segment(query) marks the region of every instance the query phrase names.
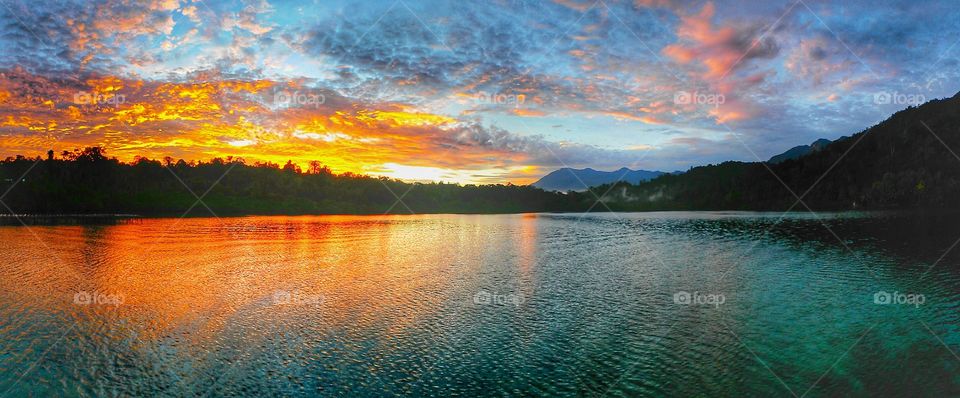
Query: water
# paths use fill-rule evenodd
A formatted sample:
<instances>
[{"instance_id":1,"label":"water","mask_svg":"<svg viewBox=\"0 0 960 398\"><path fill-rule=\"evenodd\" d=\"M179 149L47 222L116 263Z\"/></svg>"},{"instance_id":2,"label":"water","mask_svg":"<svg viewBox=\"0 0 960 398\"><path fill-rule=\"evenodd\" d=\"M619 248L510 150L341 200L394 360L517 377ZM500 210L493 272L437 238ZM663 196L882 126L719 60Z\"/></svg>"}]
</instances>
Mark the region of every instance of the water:
<instances>
[{"instance_id":1,"label":"water","mask_svg":"<svg viewBox=\"0 0 960 398\"><path fill-rule=\"evenodd\" d=\"M645 214L341 216L148 219L116 225L0 227L0 396L390 396L394 395L441 396L953 396L960 394L960 256L942 255L960 235L958 224L937 216L929 219L865 214L794 215L753 213L649 213ZM875 304L875 293L896 291L913 304Z\"/></svg>"}]
</instances>

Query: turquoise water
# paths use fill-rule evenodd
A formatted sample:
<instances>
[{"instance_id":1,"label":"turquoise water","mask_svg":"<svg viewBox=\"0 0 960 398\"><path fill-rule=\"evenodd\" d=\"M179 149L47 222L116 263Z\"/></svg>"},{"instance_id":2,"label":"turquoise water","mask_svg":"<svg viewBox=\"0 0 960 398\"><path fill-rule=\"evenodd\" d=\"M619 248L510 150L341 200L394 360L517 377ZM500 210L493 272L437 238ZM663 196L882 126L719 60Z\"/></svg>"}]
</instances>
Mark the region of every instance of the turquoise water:
<instances>
[{"instance_id":1,"label":"turquoise water","mask_svg":"<svg viewBox=\"0 0 960 398\"><path fill-rule=\"evenodd\" d=\"M960 253L943 255L960 235L960 226L946 217L911 217L870 214L781 215L761 213L644 213L636 214L570 214L274 217L147 219L117 225L0 227L0 397L41 396L686 396L959 396L960 380Z\"/></svg>"}]
</instances>

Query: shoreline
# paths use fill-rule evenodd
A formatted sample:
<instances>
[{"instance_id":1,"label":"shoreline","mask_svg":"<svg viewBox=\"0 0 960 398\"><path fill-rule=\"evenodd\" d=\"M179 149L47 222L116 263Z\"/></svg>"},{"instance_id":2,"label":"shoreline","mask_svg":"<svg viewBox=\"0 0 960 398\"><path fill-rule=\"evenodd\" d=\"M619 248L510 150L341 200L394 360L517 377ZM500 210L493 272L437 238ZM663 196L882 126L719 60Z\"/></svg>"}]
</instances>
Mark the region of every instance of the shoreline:
<instances>
[{"instance_id":1,"label":"shoreline","mask_svg":"<svg viewBox=\"0 0 960 398\"><path fill-rule=\"evenodd\" d=\"M362 213L237 213L215 214L192 214L188 215L172 213L140 214L126 213L80 213L56 214L0 213L0 225L18 225L22 222L29 224L31 220L39 225L61 221L123 221L139 219L202 218L279 217L366 216L376 217L389 216L457 215L515 215L534 214L557 215L608 214L645 214L664 213L669 214L692 213L707 213L719 215L788 215L811 215L809 210L755 210L727 209L725 210L642 210L620 211L542 211L520 212L464 212L460 213L440 212L430 212ZM939 215L960 215L960 210L956 209L860 209L834 210L815 211L819 215L887 215L904 216L932 214Z\"/></svg>"}]
</instances>

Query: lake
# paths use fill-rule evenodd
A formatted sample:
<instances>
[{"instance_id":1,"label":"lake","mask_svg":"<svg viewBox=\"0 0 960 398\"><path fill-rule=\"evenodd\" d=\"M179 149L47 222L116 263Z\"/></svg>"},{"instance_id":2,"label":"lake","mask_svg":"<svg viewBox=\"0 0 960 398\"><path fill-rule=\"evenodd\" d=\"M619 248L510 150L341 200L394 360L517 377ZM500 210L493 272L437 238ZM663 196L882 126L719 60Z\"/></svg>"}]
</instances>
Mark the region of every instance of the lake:
<instances>
[{"instance_id":1,"label":"lake","mask_svg":"<svg viewBox=\"0 0 960 398\"><path fill-rule=\"evenodd\" d=\"M949 217L854 213L820 215L724 212L670 212L662 213L259 217L130 220L116 225L0 227L0 397L43 396L691 396L959 396L960 389L960 252L944 255L960 236L960 225Z\"/></svg>"}]
</instances>

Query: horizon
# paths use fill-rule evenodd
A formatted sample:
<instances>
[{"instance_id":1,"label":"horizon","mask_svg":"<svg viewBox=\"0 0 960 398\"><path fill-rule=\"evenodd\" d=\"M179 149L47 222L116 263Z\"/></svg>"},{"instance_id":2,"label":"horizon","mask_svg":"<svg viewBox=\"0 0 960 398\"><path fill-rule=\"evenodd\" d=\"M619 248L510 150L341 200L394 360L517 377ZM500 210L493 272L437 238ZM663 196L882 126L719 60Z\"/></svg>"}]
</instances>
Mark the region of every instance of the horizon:
<instances>
[{"instance_id":1,"label":"horizon","mask_svg":"<svg viewBox=\"0 0 960 398\"><path fill-rule=\"evenodd\" d=\"M72 154L91 148L100 148L105 155L107 159L115 159L121 163L131 165L141 160L148 161L164 162L169 159L173 163L177 163L182 160L188 164L195 163L212 163L219 160L225 163L238 162L251 166L262 165L283 167L287 162L280 163L253 159L248 163L248 159L238 156L228 155L224 157L218 157L193 159L175 158L168 156L163 156L156 158L139 155L133 155L132 159L128 160L121 159L106 152L105 148L97 146L92 147L76 148L60 150L53 148L36 155L18 153L5 156L0 156L0 160L10 161L20 158L46 160L52 150L52 160L69 160L64 158L64 154L68 152ZM596 171L609 173L622 170L639 171L651 171L668 172L661 170L632 169L628 167L623 167L608 170L596 169L588 166L581 168L564 167L547 171L547 174L557 171L568 169L579 171ZM303 164L288 159L291 163L304 170L309 169L310 161ZM432 182L455 183L450 181L418 180L396 179L406 182ZM683 170L674 170L669 173L681 173ZM353 173L349 171L341 173L336 174ZM377 174L368 176L379 177ZM325 166L320 160L315 160Z\"/></svg>"},{"instance_id":2,"label":"horizon","mask_svg":"<svg viewBox=\"0 0 960 398\"><path fill-rule=\"evenodd\" d=\"M119 159L174 157L196 161L228 156L284 164L288 159L304 168L310 160L319 160L335 171L419 181L528 184L558 168L674 171L726 161L763 161L790 148L823 138L832 140L864 130L901 109L960 92L955 42L937 40L960 32L958 10L932 2L877 6L863 0L842 5L785 1L743 7L743 2L667 1L602 2L559 0L535 4L498 2L488 5L390 1L313 4L153 1L143 8L112 1L30 7L18 2L0 11L12 17L0 42L0 112L7 116L0 126L0 145L13 155L100 145Z\"/></svg>"}]
</instances>

